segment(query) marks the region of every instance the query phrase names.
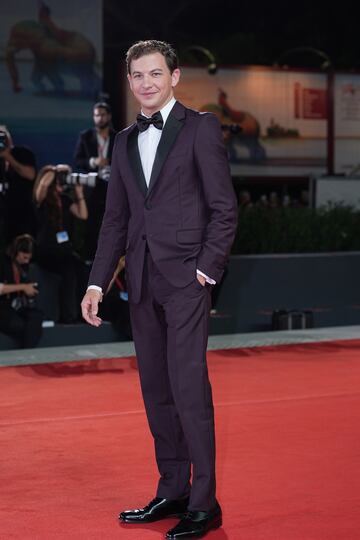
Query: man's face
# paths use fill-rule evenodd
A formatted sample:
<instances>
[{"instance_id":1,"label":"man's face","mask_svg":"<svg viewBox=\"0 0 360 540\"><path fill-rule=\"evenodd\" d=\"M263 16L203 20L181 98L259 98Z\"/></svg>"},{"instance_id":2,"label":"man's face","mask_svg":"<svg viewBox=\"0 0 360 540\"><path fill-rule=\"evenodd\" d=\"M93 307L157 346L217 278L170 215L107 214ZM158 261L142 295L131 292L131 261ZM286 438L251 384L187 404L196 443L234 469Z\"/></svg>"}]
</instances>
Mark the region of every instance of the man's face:
<instances>
[{"instance_id":1,"label":"man's face","mask_svg":"<svg viewBox=\"0 0 360 540\"><path fill-rule=\"evenodd\" d=\"M173 95L173 89L178 83L180 76L180 69L175 69L171 74L166 62L165 58L160 52L155 52L141 57L132 61L130 67L130 74L127 75L131 90L139 103L144 113L149 116L158 111L170 100Z\"/></svg>"},{"instance_id":2,"label":"man's face","mask_svg":"<svg viewBox=\"0 0 360 540\"><path fill-rule=\"evenodd\" d=\"M97 128L103 129L108 127L110 123L111 119L111 114L107 112L107 110L103 108L95 108L94 110L93 117L94 123Z\"/></svg>"}]
</instances>

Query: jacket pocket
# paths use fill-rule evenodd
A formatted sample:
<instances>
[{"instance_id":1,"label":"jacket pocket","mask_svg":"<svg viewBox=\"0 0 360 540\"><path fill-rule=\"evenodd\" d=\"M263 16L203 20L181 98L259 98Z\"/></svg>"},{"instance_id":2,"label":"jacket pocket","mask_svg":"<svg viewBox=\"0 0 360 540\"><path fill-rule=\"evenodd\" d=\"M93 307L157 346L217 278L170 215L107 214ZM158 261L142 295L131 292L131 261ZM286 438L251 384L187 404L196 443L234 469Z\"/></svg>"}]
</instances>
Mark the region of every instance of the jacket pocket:
<instances>
[{"instance_id":1,"label":"jacket pocket","mask_svg":"<svg viewBox=\"0 0 360 540\"><path fill-rule=\"evenodd\" d=\"M181 244L193 244L200 243L202 242L203 234L203 229L184 229L182 230L178 230L176 233L176 238L178 243Z\"/></svg>"}]
</instances>

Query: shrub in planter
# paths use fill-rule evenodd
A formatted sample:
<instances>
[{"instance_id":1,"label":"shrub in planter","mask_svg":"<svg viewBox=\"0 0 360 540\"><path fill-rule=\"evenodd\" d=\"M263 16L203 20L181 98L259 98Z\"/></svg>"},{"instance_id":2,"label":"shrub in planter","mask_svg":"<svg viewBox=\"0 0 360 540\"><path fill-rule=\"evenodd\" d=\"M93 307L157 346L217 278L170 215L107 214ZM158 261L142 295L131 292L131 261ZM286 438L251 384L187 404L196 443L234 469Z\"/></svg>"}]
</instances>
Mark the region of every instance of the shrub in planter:
<instances>
[{"instance_id":1,"label":"shrub in planter","mask_svg":"<svg viewBox=\"0 0 360 540\"><path fill-rule=\"evenodd\" d=\"M301 208L281 208L277 209L251 208L239 209L239 218L238 229L233 248L233 254L298 253L311 252L322 252L355 251L360 250L360 212L349 207L341 206L330 206L319 209Z\"/></svg>"}]
</instances>

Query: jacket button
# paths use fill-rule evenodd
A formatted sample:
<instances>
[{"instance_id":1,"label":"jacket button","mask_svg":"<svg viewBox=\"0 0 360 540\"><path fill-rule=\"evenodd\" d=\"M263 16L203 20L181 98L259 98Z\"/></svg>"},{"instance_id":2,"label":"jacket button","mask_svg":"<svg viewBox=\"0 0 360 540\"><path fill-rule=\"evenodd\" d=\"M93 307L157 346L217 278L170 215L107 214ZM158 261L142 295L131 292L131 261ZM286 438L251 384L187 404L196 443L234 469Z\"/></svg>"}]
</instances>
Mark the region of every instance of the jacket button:
<instances>
[{"instance_id":1,"label":"jacket button","mask_svg":"<svg viewBox=\"0 0 360 540\"><path fill-rule=\"evenodd\" d=\"M143 241L144 240L146 240L146 236L144 233L142 236Z\"/></svg>"}]
</instances>

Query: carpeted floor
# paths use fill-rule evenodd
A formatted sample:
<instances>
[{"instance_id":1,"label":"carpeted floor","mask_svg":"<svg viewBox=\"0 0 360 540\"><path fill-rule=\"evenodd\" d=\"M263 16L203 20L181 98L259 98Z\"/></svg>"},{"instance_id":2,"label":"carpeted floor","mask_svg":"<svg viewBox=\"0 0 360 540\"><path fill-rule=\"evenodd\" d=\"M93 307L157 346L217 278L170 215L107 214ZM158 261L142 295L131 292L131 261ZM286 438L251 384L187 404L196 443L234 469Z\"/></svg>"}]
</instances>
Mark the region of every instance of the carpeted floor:
<instances>
[{"instance_id":1,"label":"carpeted floor","mask_svg":"<svg viewBox=\"0 0 360 540\"><path fill-rule=\"evenodd\" d=\"M216 410L218 451L218 497L224 511L224 527L206 536L211 540L354 540L360 539L360 340L328 343L215 351L208 353ZM176 521L168 520L141 527L118 525L116 516L120 510L143 505L153 497L157 478L151 439L143 410L134 357L69 363L0 368L0 538L26 540L135 540L160 539Z\"/></svg>"}]
</instances>

